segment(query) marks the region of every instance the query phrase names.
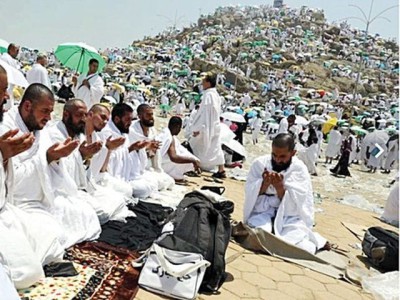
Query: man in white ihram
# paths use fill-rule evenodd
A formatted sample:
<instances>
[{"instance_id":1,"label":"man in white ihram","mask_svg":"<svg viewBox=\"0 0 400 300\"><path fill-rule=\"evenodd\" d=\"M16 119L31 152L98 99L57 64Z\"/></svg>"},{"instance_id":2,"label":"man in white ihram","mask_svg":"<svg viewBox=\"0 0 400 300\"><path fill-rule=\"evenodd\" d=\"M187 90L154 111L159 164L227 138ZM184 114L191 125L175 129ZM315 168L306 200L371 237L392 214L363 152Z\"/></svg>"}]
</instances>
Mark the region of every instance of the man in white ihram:
<instances>
[{"instance_id":1,"label":"man in white ihram","mask_svg":"<svg viewBox=\"0 0 400 300\"><path fill-rule=\"evenodd\" d=\"M95 104L99 103L104 94L104 83L98 72L99 63L97 59L92 58L89 62L89 70L87 74L81 74L78 79L75 75L72 79L73 83L73 87L72 91L77 99L82 99L85 103L88 109L89 109Z\"/></svg>"},{"instance_id":2,"label":"man in white ihram","mask_svg":"<svg viewBox=\"0 0 400 300\"><path fill-rule=\"evenodd\" d=\"M15 186L12 157L24 152L33 146L34 141L34 137L31 133L19 134L18 129L12 129L0 136L0 181L0 295L2 299L19 299L10 281L18 288L26 288L33 284L45 275L41 266L53 261L62 259L63 253L63 249L58 241L57 228L51 228L51 226L57 227L57 223L48 215L37 212L26 212L16 206L13 197ZM8 97L7 91L8 83L6 71L0 65L0 123L4 117L2 108L5 101Z\"/></svg>"},{"instance_id":3,"label":"man in white ihram","mask_svg":"<svg viewBox=\"0 0 400 300\"><path fill-rule=\"evenodd\" d=\"M62 245L66 248L80 242L95 239L100 235L101 228L96 213L91 206L76 197L77 191L76 185L67 180L66 171L62 164L59 164L60 159L66 157L71 154L73 150L79 146L79 141L68 138L61 143L52 144L47 131L43 130L51 117L55 102L53 93L45 86L41 84L32 84L26 90L19 106L7 112L0 128L2 132L12 129L19 129L21 134L28 133L33 134L35 138L33 146L26 151L14 157L13 162L13 169L15 181L14 186L13 199L16 206L29 213L34 213L42 215L42 223L59 235ZM62 232L56 230L61 224Z\"/></svg>"},{"instance_id":4,"label":"man in white ihram","mask_svg":"<svg viewBox=\"0 0 400 300\"><path fill-rule=\"evenodd\" d=\"M202 169L209 170L213 169L216 166L218 166L218 172L214 173L212 177L219 178L226 178L224 167L225 160L221 144L221 130L220 126L221 103L221 99L215 87L216 85L216 76L208 74L202 81L204 92L200 106L198 111L191 122L190 129L192 136L189 141L191 147L194 155L200 159Z\"/></svg>"},{"instance_id":5,"label":"man in white ihram","mask_svg":"<svg viewBox=\"0 0 400 300\"><path fill-rule=\"evenodd\" d=\"M133 215L125 205L124 195L110 188L98 185L94 181L86 170L86 166L90 166L92 156L98 153L102 148L102 141L93 141L89 142L84 134L86 122L87 110L85 103L81 100L77 99L70 99L64 106L62 120L47 128L50 138L53 143L62 142L68 138L75 140L79 140L81 143L69 156L61 159L60 163L66 167L67 172L70 177L75 183L78 190L77 196L82 200L86 202L96 211L100 224L104 224L110 220L125 221L126 217Z\"/></svg>"},{"instance_id":6,"label":"man in white ihram","mask_svg":"<svg viewBox=\"0 0 400 300\"><path fill-rule=\"evenodd\" d=\"M5 62L10 66L18 70L20 70L21 67L19 62L17 59L20 50L20 46L13 43L10 43L6 52L1 55L0 59ZM14 104L14 99L13 92L14 84L9 84L8 90L7 91L9 96L7 100L7 103L3 106L6 111L12 108Z\"/></svg>"},{"instance_id":7,"label":"man in white ihram","mask_svg":"<svg viewBox=\"0 0 400 300\"><path fill-rule=\"evenodd\" d=\"M51 90L51 86L49 78L47 68L46 70L47 62L47 56L44 54L39 53L37 57L36 62L32 67L27 73L26 77L29 84L38 83L40 83L46 86Z\"/></svg>"},{"instance_id":8,"label":"man in white ihram","mask_svg":"<svg viewBox=\"0 0 400 300\"><path fill-rule=\"evenodd\" d=\"M268 232L272 232L278 237L289 243L305 250L313 254L319 249L323 248L328 249L328 241L312 230L314 222L314 207L311 180L306 167L295 155L295 142L293 138L290 134L278 134L274 139L272 143L272 155L268 155L260 157L254 161L249 172L245 188L244 218L244 222L251 227L260 228Z\"/></svg>"}]
</instances>

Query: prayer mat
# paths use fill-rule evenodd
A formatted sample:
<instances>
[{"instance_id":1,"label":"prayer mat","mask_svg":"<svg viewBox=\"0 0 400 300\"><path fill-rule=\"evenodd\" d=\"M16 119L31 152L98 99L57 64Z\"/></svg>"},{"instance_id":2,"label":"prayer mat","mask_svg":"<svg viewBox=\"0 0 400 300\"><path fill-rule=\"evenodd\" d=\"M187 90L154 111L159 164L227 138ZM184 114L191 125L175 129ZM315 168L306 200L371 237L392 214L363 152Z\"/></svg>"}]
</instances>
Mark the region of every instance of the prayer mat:
<instances>
[{"instance_id":1,"label":"prayer mat","mask_svg":"<svg viewBox=\"0 0 400 300\"><path fill-rule=\"evenodd\" d=\"M72 300L90 299L95 300L130 300L134 298L139 288L138 283L139 271L132 267L131 262L140 256L136 253L122 248L116 247L100 242L86 242L74 246L68 249L64 258L84 266L87 266L97 271L95 277L91 285L87 285L81 290L80 290Z\"/></svg>"},{"instance_id":2,"label":"prayer mat","mask_svg":"<svg viewBox=\"0 0 400 300\"><path fill-rule=\"evenodd\" d=\"M67 250L64 259L73 262L75 267L78 272L78 276L66 277L46 277L27 289L18 290L21 299L38 300L81 300L85 299L100 300L130 300L134 298L139 288L138 283L139 271L132 267L131 262L139 256L137 253L121 248L116 247L100 242L86 242L73 246Z\"/></svg>"},{"instance_id":3,"label":"prayer mat","mask_svg":"<svg viewBox=\"0 0 400 300\"><path fill-rule=\"evenodd\" d=\"M98 279L96 275L97 271L87 266L84 266L74 263L74 267L78 272L78 276L68 277L47 277L42 279L37 283L26 289L22 289L18 291L19 295L21 299L40 300L56 299L63 300L73 300L77 294L87 286L90 285Z\"/></svg>"},{"instance_id":4,"label":"prayer mat","mask_svg":"<svg viewBox=\"0 0 400 300\"><path fill-rule=\"evenodd\" d=\"M347 279L345 274L349 259L347 256L330 251L321 251L314 255L304 250L286 242L272 234L258 228L252 228L240 222L232 226L232 236L237 243L249 250L266 253L268 254L305 267L337 279Z\"/></svg>"}]
</instances>

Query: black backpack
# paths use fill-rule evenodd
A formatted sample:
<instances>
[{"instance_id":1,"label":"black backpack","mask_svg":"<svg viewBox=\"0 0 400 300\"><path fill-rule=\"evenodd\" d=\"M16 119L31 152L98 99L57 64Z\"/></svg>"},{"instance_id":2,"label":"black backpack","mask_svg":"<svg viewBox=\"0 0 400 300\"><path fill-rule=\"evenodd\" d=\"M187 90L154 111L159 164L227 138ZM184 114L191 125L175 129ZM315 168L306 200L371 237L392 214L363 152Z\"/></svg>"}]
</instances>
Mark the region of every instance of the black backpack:
<instances>
[{"instance_id":1,"label":"black backpack","mask_svg":"<svg viewBox=\"0 0 400 300\"><path fill-rule=\"evenodd\" d=\"M183 251L202 254L204 258L212 264L207 268L200 290L202 292L216 292L221 286L226 279L225 266L225 254L229 243L231 232L231 227L229 218L233 210L234 206L233 202L229 201L214 203L208 200L205 196L198 192L194 191L186 195L177 208L175 212L170 215L169 219L174 225L174 230L173 234L169 235L158 243L159 245L172 250Z\"/></svg>"},{"instance_id":2,"label":"black backpack","mask_svg":"<svg viewBox=\"0 0 400 300\"><path fill-rule=\"evenodd\" d=\"M399 235L392 231L379 227L370 227L366 232L363 239L362 243L362 247L363 251L369 258L373 265L384 271L392 271L399 270Z\"/></svg>"},{"instance_id":3,"label":"black backpack","mask_svg":"<svg viewBox=\"0 0 400 300\"><path fill-rule=\"evenodd\" d=\"M74 97L74 93L72 91L72 85L68 86L64 85L63 84L59 90L58 89L57 95L58 97L63 99L68 100Z\"/></svg>"}]
</instances>

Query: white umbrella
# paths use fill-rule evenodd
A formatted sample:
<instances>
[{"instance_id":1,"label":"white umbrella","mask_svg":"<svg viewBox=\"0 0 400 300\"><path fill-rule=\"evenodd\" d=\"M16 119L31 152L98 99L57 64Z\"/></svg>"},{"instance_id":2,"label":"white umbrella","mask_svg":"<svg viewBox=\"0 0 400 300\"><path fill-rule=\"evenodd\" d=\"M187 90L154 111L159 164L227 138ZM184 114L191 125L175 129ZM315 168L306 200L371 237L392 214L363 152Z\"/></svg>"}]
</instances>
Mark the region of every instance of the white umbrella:
<instances>
[{"instance_id":1,"label":"white umbrella","mask_svg":"<svg viewBox=\"0 0 400 300\"><path fill-rule=\"evenodd\" d=\"M232 139L227 142L223 143L224 145L240 155L246 157L247 154L245 149L243 145L238 142L237 140Z\"/></svg>"},{"instance_id":2,"label":"white umbrella","mask_svg":"<svg viewBox=\"0 0 400 300\"><path fill-rule=\"evenodd\" d=\"M220 132L221 139L221 143L232 150L243 156L246 156L246 151L243 145L241 145L238 141L234 140L235 136L235 135L229 128L226 124L222 123L221 124L221 134Z\"/></svg>"},{"instance_id":3,"label":"white umbrella","mask_svg":"<svg viewBox=\"0 0 400 300\"><path fill-rule=\"evenodd\" d=\"M117 101L114 97L110 96L104 96L103 99L104 99L108 102L113 104L117 104Z\"/></svg>"},{"instance_id":4,"label":"white umbrella","mask_svg":"<svg viewBox=\"0 0 400 300\"><path fill-rule=\"evenodd\" d=\"M22 87L27 87L29 84L25 77L24 76L20 71L13 67L9 65L5 62L0 59L0 65L6 70L8 79L8 83L16 85Z\"/></svg>"},{"instance_id":5,"label":"white umbrella","mask_svg":"<svg viewBox=\"0 0 400 300\"><path fill-rule=\"evenodd\" d=\"M296 114L296 117L295 124L305 126L309 124L309 121L305 118L301 116L297 116Z\"/></svg>"},{"instance_id":6,"label":"white umbrella","mask_svg":"<svg viewBox=\"0 0 400 300\"><path fill-rule=\"evenodd\" d=\"M382 145L386 144L389 139L389 137L386 131L382 130L376 130L372 132L367 134L364 139L365 144L377 144Z\"/></svg>"},{"instance_id":7,"label":"white umbrella","mask_svg":"<svg viewBox=\"0 0 400 300\"><path fill-rule=\"evenodd\" d=\"M221 114L221 117L226 120L228 120L239 123L246 123L246 122L243 116L239 114L232 112L225 112Z\"/></svg>"}]
</instances>

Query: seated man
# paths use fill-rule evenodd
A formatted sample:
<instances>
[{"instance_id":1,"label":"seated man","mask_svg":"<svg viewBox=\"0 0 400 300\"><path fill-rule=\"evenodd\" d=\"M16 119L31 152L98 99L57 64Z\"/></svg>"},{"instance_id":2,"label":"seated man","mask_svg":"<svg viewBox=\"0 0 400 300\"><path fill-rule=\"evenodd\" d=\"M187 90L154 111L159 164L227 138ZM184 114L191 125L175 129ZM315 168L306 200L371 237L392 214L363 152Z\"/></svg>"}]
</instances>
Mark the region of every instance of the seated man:
<instances>
[{"instance_id":1,"label":"seated man","mask_svg":"<svg viewBox=\"0 0 400 300\"><path fill-rule=\"evenodd\" d=\"M105 186L121 193L125 196L125 200L128 204L134 202L132 196L132 188L128 183L109 174L108 169L108 165L110 157L113 151L121 147L125 142L125 138L121 137L113 138L110 136L102 140L100 133L102 129L106 126L109 121L111 113L108 107L101 104L95 104L89 111L86 118L85 131L86 139L89 144L99 141L103 143L102 149L92 157L88 171L92 180L96 183L102 186Z\"/></svg>"},{"instance_id":2,"label":"seated man","mask_svg":"<svg viewBox=\"0 0 400 300\"><path fill-rule=\"evenodd\" d=\"M15 206L13 196L15 183L14 179L12 157L24 152L33 146L34 136L29 133L21 134L17 136L19 130L13 129L0 136L0 181L0 299L19 299L16 295L15 289L13 290L10 280L18 288L26 288L33 284L45 275L41 266L54 261L61 260L64 252L59 239L59 235L61 230L56 221L49 214L34 210L28 213ZM4 68L0 66L0 123L3 119L3 112L2 107L8 97L7 91L8 83L8 79L7 74Z\"/></svg>"},{"instance_id":3,"label":"seated man","mask_svg":"<svg viewBox=\"0 0 400 300\"><path fill-rule=\"evenodd\" d=\"M386 222L395 226L399 226L399 184L398 180L399 178L397 174L395 181L394 179L394 184L391 189L388 197L385 204L384 211L381 217L382 220Z\"/></svg>"},{"instance_id":4,"label":"seated man","mask_svg":"<svg viewBox=\"0 0 400 300\"><path fill-rule=\"evenodd\" d=\"M101 225L111 220L117 220L124 221L126 217L133 215L125 205L124 195L110 188L97 185L92 179L85 166L90 166L92 156L98 153L102 147L102 141L88 142L84 133L86 123L87 109L86 105L82 100L76 99L71 99L65 104L63 112L62 120L47 128L50 138L53 143L62 142L68 138L81 141L80 147L75 148L71 154L66 157L61 159L60 164L64 165L71 180L75 182L78 192L77 196L82 200L87 202L96 212Z\"/></svg>"},{"instance_id":5,"label":"seated man","mask_svg":"<svg viewBox=\"0 0 400 300\"><path fill-rule=\"evenodd\" d=\"M245 189L244 222L253 227L260 228L269 232L273 232L276 236L313 254L319 249L327 245L327 241L318 234L313 232L312 229L314 222L314 207L311 180L306 166L296 157L295 144L292 134L282 133L276 136L272 143L272 155L263 156L255 160L248 175Z\"/></svg>"},{"instance_id":6,"label":"seated man","mask_svg":"<svg viewBox=\"0 0 400 300\"><path fill-rule=\"evenodd\" d=\"M3 299L14 300L20 300L20 298L14 286L10 280L10 279L6 273L3 266L0 263L0 286L1 296L5 298Z\"/></svg>"},{"instance_id":7,"label":"seated man","mask_svg":"<svg viewBox=\"0 0 400 300\"><path fill-rule=\"evenodd\" d=\"M110 156L107 168L108 172L113 176L127 182L132 186L132 196L143 199L148 198L152 193L157 191L158 187L156 180L150 181L143 177L140 171L143 161L139 156L139 150L148 146L151 143L147 141L138 141L131 143L128 136L132 122L133 114L133 109L128 105L124 103L114 105L111 115L111 119L99 134L100 138L104 141L110 137L113 139L120 138L124 138L124 144L113 151Z\"/></svg>"},{"instance_id":8,"label":"seated man","mask_svg":"<svg viewBox=\"0 0 400 300\"><path fill-rule=\"evenodd\" d=\"M98 238L101 228L96 214L92 207L77 197L76 185L69 179L63 164L59 163L61 159L70 155L78 146L80 142L67 138L61 143L52 144L47 131L43 130L51 117L55 102L53 93L45 86L41 84L32 84L26 89L19 107L11 110L5 115L4 121L0 127L3 132L12 129L19 129L19 134L34 134L34 142L32 147L14 157L12 163L15 181L12 193L13 204L28 214L40 216L41 223L45 225L46 229L59 235L63 247L67 248L77 243ZM41 246L43 238L51 235L43 233L44 237L38 240L37 244Z\"/></svg>"},{"instance_id":9,"label":"seated man","mask_svg":"<svg viewBox=\"0 0 400 300\"><path fill-rule=\"evenodd\" d=\"M140 175L150 181L155 181L159 191L172 189L174 182L173 178L163 171L161 165L161 158L159 148L161 144L156 139L157 134L154 125L154 118L153 109L147 104L142 104L137 107L137 112L139 120L134 121L130 127L129 138L131 143L143 141L147 142L148 146L137 151L140 160L139 169Z\"/></svg>"},{"instance_id":10,"label":"seated man","mask_svg":"<svg viewBox=\"0 0 400 300\"><path fill-rule=\"evenodd\" d=\"M181 145L177 137L182 127L182 118L174 116L169 121L168 128L165 128L159 137L161 141L162 145L160 151L162 162L162 169L169 175L177 182L184 180L184 173L195 170L195 171L200 172L200 163L199 159L192 154L185 148Z\"/></svg>"}]
</instances>

